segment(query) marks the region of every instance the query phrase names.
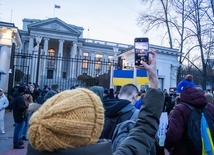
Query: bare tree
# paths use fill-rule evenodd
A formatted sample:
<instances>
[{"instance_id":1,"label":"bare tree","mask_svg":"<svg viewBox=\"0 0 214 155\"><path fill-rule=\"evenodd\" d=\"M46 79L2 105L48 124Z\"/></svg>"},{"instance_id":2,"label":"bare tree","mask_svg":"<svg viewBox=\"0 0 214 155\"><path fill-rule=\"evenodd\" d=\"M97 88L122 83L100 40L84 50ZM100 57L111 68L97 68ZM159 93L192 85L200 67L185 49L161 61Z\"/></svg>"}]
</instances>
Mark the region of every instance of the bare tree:
<instances>
[{"instance_id":1,"label":"bare tree","mask_svg":"<svg viewBox=\"0 0 214 155\"><path fill-rule=\"evenodd\" d=\"M140 14L139 23L141 26L145 27L147 26L146 32L154 29L163 26L164 32L168 34L170 48L177 47L181 50L179 50L183 55L179 59L179 63L182 64L185 60L189 60L186 56L190 53L199 51L198 55L202 56L201 57L201 61L202 67L200 72L203 78L202 85L203 89L206 89L207 73L207 58L205 58L204 54L207 53L210 46L213 46L213 41L212 43L208 41L210 38L210 29L213 29L214 24L213 23L214 19L213 12L213 0L153 0L151 1L147 0L142 0L143 3L150 4L149 8L155 6L157 7L149 10L154 12L144 12ZM178 77L181 71L178 70ZM157 3L159 5L153 5ZM198 70L197 66L195 66Z\"/></svg>"},{"instance_id":2,"label":"bare tree","mask_svg":"<svg viewBox=\"0 0 214 155\"><path fill-rule=\"evenodd\" d=\"M142 4L145 4L150 3L150 5L147 10L153 9L152 8L152 6L162 6L159 8L155 8L157 9L156 12L150 12L150 13L147 11L143 12L139 15L138 22L139 20L138 24L144 28L145 32L147 32L153 30L154 28L158 28L162 27L162 29L163 31L165 26L166 28L165 34L168 34L169 43L169 47L172 48L173 48L172 36L170 26L171 28L170 19L169 11L170 5L169 0L142 0Z\"/></svg>"}]
</instances>

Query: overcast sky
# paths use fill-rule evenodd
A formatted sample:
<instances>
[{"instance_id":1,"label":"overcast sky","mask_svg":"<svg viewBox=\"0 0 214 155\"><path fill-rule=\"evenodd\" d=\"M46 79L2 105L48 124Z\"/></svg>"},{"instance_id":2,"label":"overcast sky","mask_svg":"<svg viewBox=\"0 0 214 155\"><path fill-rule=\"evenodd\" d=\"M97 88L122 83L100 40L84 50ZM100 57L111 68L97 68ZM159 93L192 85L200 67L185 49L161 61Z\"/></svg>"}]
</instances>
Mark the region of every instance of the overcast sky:
<instances>
[{"instance_id":1,"label":"overcast sky","mask_svg":"<svg viewBox=\"0 0 214 155\"><path fill-rule=\"evenodd\" d=\"M145 9L141 4L141 0L0 0L0 20L6 22L12 22L20 29L22 29L22 21L24 18L39 19L43 19L52 18L54 15L54 4L58 5L62 8L58 9L55 9L55 16L67 23L83 27L84 31L83 37L95 39L115 42L129 44L133 44L134 37L149 37L151 44L161 45L161 37L156 34L156 32L145 35L137 25L137 19L139 12Z\"/></svg>"}]
</instances>

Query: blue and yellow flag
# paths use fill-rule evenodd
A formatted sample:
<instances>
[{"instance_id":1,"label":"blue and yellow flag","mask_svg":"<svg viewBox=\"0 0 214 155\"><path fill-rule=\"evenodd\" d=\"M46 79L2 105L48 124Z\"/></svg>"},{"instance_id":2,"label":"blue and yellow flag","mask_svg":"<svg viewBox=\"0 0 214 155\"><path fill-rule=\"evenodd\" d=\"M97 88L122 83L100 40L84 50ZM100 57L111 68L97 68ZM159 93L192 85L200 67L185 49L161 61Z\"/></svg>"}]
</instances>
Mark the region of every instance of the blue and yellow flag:
<instances>
[{"instance_id":1,"label":"blue and yellow flag","mask_svg":"<svg viewBox=\"0 0 214 155\"><path fill-rule=\"evenodd\" d=\"M202 112L201 125L201 131L202 147L202 155L214 155L214 147L211 133L207 122L205 118L203 113Z\"/></svg>"},{"instance_id":2,"label":"blue and yellow flag","mask_svg":"<svg viewBox=\"0 0 214 155\"><path fill-rule=\"evenodd\" d=\"M133 79L133 70L114 70L113 77L113 85L118 86L122 86L129 83L133 83L134 82Z\"/></svg>"},{"instance_id":3,"label":"blue and yellow flag","mask_svg":"<svg viewBox=\"0 0 214 155\"><path fill-rule=\"evenodd\" d=\"M136 84L139 85L148 85L150 83L148 77L147 78L147 74L146 70L137 70L137 71L136 75L137 73L136 78Z\"/></svg>"},{"instance_id":4,"label":"blue and yellow flag","mask_svg":"<svg viewBox=\"0 0 214 155\"><path fill-rule=\"evenodd\" d=\"M114 70L113 75L113 85L118 86L122 86L126 84L130 83L138 85L148 85L149 83L149 79L148 79L146 70L136 70L136 75L135 77L134 75L134 71L132 70ZM134 78L136 77L136 81L134 81Z\"/></svg>"}]
</instances>

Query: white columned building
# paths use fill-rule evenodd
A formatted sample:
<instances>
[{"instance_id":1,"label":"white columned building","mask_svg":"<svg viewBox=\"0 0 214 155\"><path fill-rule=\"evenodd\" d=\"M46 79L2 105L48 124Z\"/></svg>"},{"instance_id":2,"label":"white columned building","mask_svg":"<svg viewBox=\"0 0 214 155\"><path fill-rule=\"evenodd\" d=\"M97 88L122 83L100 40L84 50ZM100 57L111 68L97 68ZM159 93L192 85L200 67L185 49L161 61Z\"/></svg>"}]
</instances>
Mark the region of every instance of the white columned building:
<instances>
[{"instance_id":1,"label":"white columned building","mask_svg":"<svg viewBox=\"0 0 214 155\"><path fill-rule=\"evenodd\" d=\"M109 68L114 68L112 63L108 60L113 58L116 65L119 56L124 58L123 59L122 69L133 69L134 63L134 46L129 44L117 43L109 41L99 40L87 38L83 38L83 34L84 28L82 27L67 23L58 18L38 19L24 19L23 20L23 29L19 30L21 38L12 38L11 39L17 41L17 47L19 47L19 53L24 55L20 57L17 56L14 66L21 66L17 68L21 74L20 79L15 79L14 83L27 82L35 83L38 79L38 84L41 88L45 85L49 86L52 84L59 83L62 89L68 88L76 84L82 84L78 79L79 77L84 76L91 79L104 76L112 72ZM165 47L153 45L149 47L157 52L157 65L159 80L159 87L162 89L167 89L171 87L175 87L177 82L176 79L177 69L179 65L178 60L180 54L177 49L172 49ZM5 51L11 50L11 40L10 41L10 46L1 44L1 51L0 56L5 55L11 57ZM41 45L40 62L38 59L38 50L36 50ZM4 64L4 67L0 67L7 73L8 71L8 66ZM36 39L39 35L42 38L39 46ZM105 78L105 87L109 89L110 85ZM6 62L3 58L0 62ZM4 74L0 78L5 79ZM9 41L4 38L0 40ZM0 22L0 27L4 23ZM3 28L0 32L3 33ZM22 39L23 44L21 44L21 39ZM1 79L0 84L3 84Z\"/></svg>"}]
</instances>

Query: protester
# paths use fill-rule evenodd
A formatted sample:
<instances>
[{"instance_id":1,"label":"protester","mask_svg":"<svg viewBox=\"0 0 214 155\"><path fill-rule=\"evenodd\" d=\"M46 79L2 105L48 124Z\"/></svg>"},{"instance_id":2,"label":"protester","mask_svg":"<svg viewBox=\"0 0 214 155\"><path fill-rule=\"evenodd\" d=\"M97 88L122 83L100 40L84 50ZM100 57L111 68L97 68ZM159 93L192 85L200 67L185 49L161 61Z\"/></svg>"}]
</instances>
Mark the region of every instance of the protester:
<instances>
[{"instance_id":1,"label":"protester","mask_svg":"<svg viewBox=\"0 0 214 155\"><path fill-rule=\"evenodd\" d=\"M171 110L169 116L168 117L169 121L173 112L173 110L177 104L179 104L180 101L181 103L180 99L181 101L180 96L177 96L175 99L175 103L173 109Z\"/></svg>"},{"instance_id":2,"label":"protester","mask_svg":"<svg viewBox=\"0 0 214 155\"><path fill-rule=\"evenodd\" d=\"M29 90L31 95L33 98L33 102L37 102L37 99L39 95L40 94L38 90L36 89L34 84L30 84L29 86Z\"/></svg>"},{"instance_id":3,"label":"protester","mask_svg":"<svg viewBox=\"0 0 214 155\"><path fill-rule=\"evenodd\" d=\"M143 92L140 94L140 98L136 101L135 106L137 109L140 109L143 103L143 99L145 94L145 92Z\"/></svg>"},{"instance_id":4,"label":"protester","mask_svg":"<svg viewBox=\"0 0 214 155\"><path fill-rule=\"evenodd\" d=\"M103 100L104 101L109 99L109 90L108 89L104 89Z\"/></svg>"},{"instance_id":5,"label":"protester","mask_svg":"<svg viewBox=\"0 0 214 155\"><path fill-rule=\"evenodd\" d=\"M15 91L13 94L13 102L12 100L13 106L13 116L15 124L13 139L13 144L14 144L13 148L16 149L22 149L25 147L21 146L24 144L21 138L22 128L23 123L25 119L25 115L27 107L25 104L24 100L22 96L25 90L25 87L21 86L18 89L18 91Z\"/></svg>"},{"instance_id":6,"label":"protester","mask_svg":"<svg viewBox=\"0 0 214 155\"><path fill-rule=\"evenodd\" d=\"M93 86L89 89L92 91L100 97L101 101L103 101L104 88L100 86Z\"/></svg>"},{"instance_id":7,"label":"protester","mask_svg":"<svg viewBox=\"0 0 214 155\"><path fill-rule=\"evenodd\" d=\"M194 87L193 76L189 74L185 76L185 80L184 78L178 85L177 88L177 92L180 93L181 93L181 91L190 86Z\"/></svg>"},{"instance_id":8,"label":"protester","mask_svg":"<svg viewBox=\"0 0 214 155\"><path fill-rule=\"evenodd\" d=\"M98 140L101 134L104 122L104 110L100 98L91 91L83 88L76 88L78 89L64 91L54 96L45 102L32 116L30 120L30 127L28 132L29 138L29 142L27 153L29 155L51 154L54 155L58 154L63 155L67 154L78 155L112 155L111 146L111 141L107 140ZM154 52L150 52L153 57L150 66L144 63L144 67L147 69L147 73L150 80L150 87L147 91L144 98L144 103L140 111L136 124L127 137L113 155L148 155L154 144L155 135L158 129L159 118L161 114L164 100L163 93L157 89L158 87L158 82L156 68L156 56Z\"/></svg>"},{"instance_id":9,"label":"protester","mask_svg":"<svg viewBox=\"0 0 214 155\"><path fill-rule=\"evenodd\" d=\"M6 96L4 95L3 90L4 89L0 89L0 125L1 133L4 134L5 134L4 120L5 112L5 108L7 108L9 104L9 102Z\"/></svg>"},{"instance_id":10,"label":"protester","mask_svg":"<svg viewBox=\"0 0 214 155\"><path fill-rule=\"evenodd\" d=\"M105 111L105 121L103 130L100 138L111 139L112 141L112 137L115 127L116 129L116 125L120 123L130 119L135 112L136 110L137 112L134 119L136 120L138 115L138 111L135 107L134 105L136 102L138 95L138 88L133 84L126 84L121 88L119 92L118 99L110 99L106 100L103 102Z\"/></svg>"},{"instance_id":11,"label":"protester","mask_svg":"<svg viewBox=\"0 0 214 155\"><path fill-rule=\"evenodd\" d=\"M204 95L201 91L194 87L194 85L192 81L187 81L189 76L191 80L193 76L188 75L187 75L185 81L187 82L180 82L178 87L180 91L180 103L174 107L169 123L169 126L167 130L165 142L165 148L169 151L171 155L189 155L191 154L198 155L202 154L202 148L193 148L191 147L193 143L192 142L190 147L190 145L188 135L189 121L192 111L188 106L192 106L196 109L203 109L206 105L208 110L212 116L213 119L214 115L214 107L212 104L208 104ZM198 140L200 140L197 144L202 147L201 136L202 135L199 135ZM213 132L213 127L211 127L211 131ZM181 104L181 102L183 102L186 104ZM194 132L196 131L191 131Z\"/></svg>"},{"instance_id":12,"label":"protester","mask_svg":"<svg viewBox=\"0 0 214 155\"><path fill-rule=\"evenodd\" d=\"M23 97L25 104L27 108L25 114L25 118L22 125L22 129L20 130L22 130L21 135L22 140L26 141L28 140L27 137L28 124L30 116L28 109L29 106L32 102L33 104L33 97L32 97L30 92L27 90L26 90L23 95Z\"/></svg>"},{"instance_id":13,"label":"protester","mask_svg":"<svg viewBox=\"0 0 214 155\"><path fill-rule=\"evenodd\" d=\"M59 91L59 85L58 84L54 84L51 86L51 90L48 91L45 95L43 101L44 102L48 99L52 97L58 93Z\"/></svg>"}]
</instances>

